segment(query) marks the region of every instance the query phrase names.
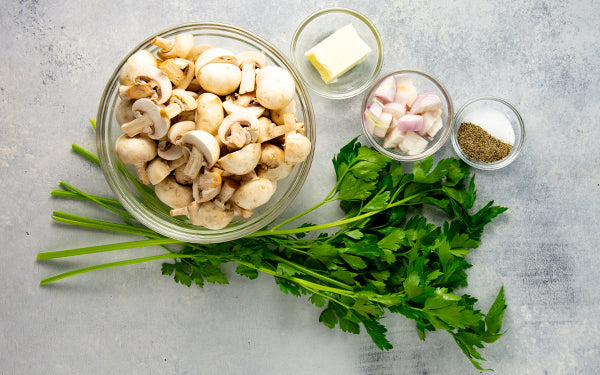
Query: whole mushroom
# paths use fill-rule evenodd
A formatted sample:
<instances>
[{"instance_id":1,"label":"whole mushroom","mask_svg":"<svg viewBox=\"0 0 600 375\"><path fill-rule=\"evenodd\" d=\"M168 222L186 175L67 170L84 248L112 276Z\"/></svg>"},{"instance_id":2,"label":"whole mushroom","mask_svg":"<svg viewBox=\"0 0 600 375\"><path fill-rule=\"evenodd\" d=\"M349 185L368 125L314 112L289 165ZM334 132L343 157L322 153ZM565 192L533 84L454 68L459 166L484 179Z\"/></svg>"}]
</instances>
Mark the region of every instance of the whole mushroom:
<instances>
[{"instance_id":1,"label":"whole mushroom","mask_svg":"<svg viewBox=\"0 0 600 375\"><path fill-rule=\"evenodd\" d=\"M195 126L196 130L204 130L216 136L220 125L224 118L224 113L221 99L213 93L205 92L200 95L197 100L197 104L195 122Z\"/></svg>"},{"instance_id":2,"label":"whole mushroom","mask_svg":"<svg viewBox=\"0 0 600 375\"><path fill-rule=\"evenodd\" d=\"M155 192L160 201L172 208L181 208L187 206L193 202L192 189L191 187L179 184L173 176L168 176L155 186Z\"/></svg>"},{"instance_id":3,"label":"whole mushroom","mask_svg":"<svg viewBox=\"0 0 600 375\"><path fill-rule=\"evenodd\" d=\"M150 66L157 67L157 62L155 56L147 50L140 50L131 55L127 60L121 69L119 73L119 83L122 85L129 86L133 85L133 80L131 76L132 73L142 67L147 65Z\"/></svg>"},{"instance_id":4,"label":"whole mushroom","mask_svg":"<svg viewBox=\"0 0 600 375\"><path fill-rule=\"evenodd\" d=\"M257 165L260 159L261 151L261 145L257 143L251 143L236 151L232 152L219 159L219 164L222 169L231 174L241 176L251 172Z\"/></svg>"},{"instance_id":5,"label":"whole mushroom","mask_svg":"<svg viewBox=\"0 0 600 375\"><path fill-rule=\"evenodd\" d=\"M269 201L275 191L276 186L276 182L264 178L257 177L242 183L233 194L230 200L237 205L247 210L251 210L264 204Z\"/></svg>"},{"instance_id":6,"label":"whole mushroom","mask_svg":"<svg viewBox=\"0 0 600 375\"><path fill-rule=\"evenodd\" d=\"M277 66L267 66L257 71L256 78L256 99L261 105L268 109L276 110L284 107L293 100L295 92L295 84L293 79L289 72Z\"/></svg>"},{"instance_id":7,"label":"whole mushroom","mask_svg":"<svg viewBox=\"0 0 600 375\"><path fill-rule=\"evenodd\" d=\"M210 63L197 70L196 77L199 83L203 89L216 95L223 96L230 94L236 90L239 86L241 81L241 71L236 64L224 63Z\"/></svg>"},{"instance_id":8,"label":"whole mushroom","mask_svg":"<svg viewBox=\"0 0 600 375\"><path fill-rule=\"evenodd\" d=\"M142 184L150 184L146 170L146 163L154 159L157 154L157 149L156 142L146 137L139 136L130 137L125 134L121 134L115 142L115 154L120 161L126 164L134 165L139 179Z\"/></svg>"},{"instance_id":9,"label":"whole mushroom","mask_svg":"<svg viewBox=\"0 0 600 375\"><path fill-rule=\"evenodd\" d=\"M174 209L170 211L171 216L186 215L192 225L197 225L206 227L208 229L221 229L227 226L232 220L234 216L234 211L224 209L215 204L211 201L200 203L194 202L183 208Z\"/></svg>"}]
</instances>

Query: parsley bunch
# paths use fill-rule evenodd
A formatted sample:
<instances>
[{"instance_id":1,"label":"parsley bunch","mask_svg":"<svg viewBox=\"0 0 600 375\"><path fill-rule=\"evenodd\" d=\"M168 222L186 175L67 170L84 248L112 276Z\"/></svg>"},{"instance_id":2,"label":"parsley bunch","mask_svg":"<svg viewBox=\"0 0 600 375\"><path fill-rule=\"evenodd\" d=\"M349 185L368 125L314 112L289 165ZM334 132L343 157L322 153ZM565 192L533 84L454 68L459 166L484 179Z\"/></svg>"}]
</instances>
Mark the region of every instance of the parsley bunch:
<instances>
[{"instance_id":1,"label":"parsley bunch","mask_svg":"<svg viewBox=\"0 0 600 375\"><path fill-rule=\"evenodd\" d=\"M454 158L443 159L434 166L432 157L413 163L411 173L405 172L402 165L359 143L354 138L332 159L337 181L330 193L317 205L285 221L237 240L214 244L192 244L170 239L138 225L117 201L87 194L65 183L60 183L65 190L54 190L52 195L92 201L116 213L124 223L100 221L61 212L54 212L55 220L71 224L144 236L145 240L59 251L38 253L38 259L49 259L153 245L164 246L165 254L98 265L68 272L41 281L45 284L73 275L100 269L156 260L171 260L162 264L162 273L173 277L176 282L189 286L195 284L202 287L205 282L228 284L218 265L232 262L238 264L236 272L251 279L257 278L260 272L271 275L284 293L296 296L307 296L311 303L322 309L319 319L325 326L357 334L362 327L380 349L388 350L393 348L386 336L387 329L379 322L386 312L401 314L415 321L418 334L424 340L427 331L444 330L448 332L476 368L483 370L479 361L485 360L477 350L499 339L506 304L502 287L487 314L475 309L476 297L454 294L458 288L467 286L467 269L471 266L464 256L478 246L484 227L495 217L506 210L490 202L473 214L470 213L476 200L475 183L467 165ZM330 223L320 224L305 223L295 228L282 228L321 206L338 200L345 214L343 218ZM440 227L428 222L422 210L425 205L434 207L447 218ZM97 163L95 156L75 145L75 151Z\"/></svg>"}]
</instances>

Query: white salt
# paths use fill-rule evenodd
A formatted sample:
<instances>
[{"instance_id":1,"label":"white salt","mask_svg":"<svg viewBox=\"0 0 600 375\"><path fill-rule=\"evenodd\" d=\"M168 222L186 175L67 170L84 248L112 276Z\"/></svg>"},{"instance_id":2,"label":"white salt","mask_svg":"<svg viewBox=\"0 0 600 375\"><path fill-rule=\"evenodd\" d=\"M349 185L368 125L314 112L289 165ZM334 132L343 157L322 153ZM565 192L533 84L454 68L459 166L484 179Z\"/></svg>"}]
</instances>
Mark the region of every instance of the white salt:
<instances>
[{"instance_id":1,"label":"white salt","mask_svg":"<svg viewBox=\"0 0 600 375\"><path fill-rule=\"evenodd\" d=\"M501 112L488 108L480 109L467 113L462 121L463 123L467 122L479 126L495 138L510 145L513 145L515 141L515 134L509 119Z\"/></svg>"}]
</instances>

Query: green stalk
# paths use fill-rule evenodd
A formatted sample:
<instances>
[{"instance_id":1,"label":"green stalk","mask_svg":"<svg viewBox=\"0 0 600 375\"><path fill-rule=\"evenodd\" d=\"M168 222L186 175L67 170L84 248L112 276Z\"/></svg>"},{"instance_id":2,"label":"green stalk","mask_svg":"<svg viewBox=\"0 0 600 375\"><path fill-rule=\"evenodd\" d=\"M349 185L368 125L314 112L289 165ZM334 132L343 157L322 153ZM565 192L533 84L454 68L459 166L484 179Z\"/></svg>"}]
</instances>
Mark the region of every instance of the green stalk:
<instances>
[{"instance_id":1,"label":"green stalk","mask_svg":"<svg viewBox=\"0 0 600 375\"><path fill-rule=\"evenodd\" d=\"M76 193L81 195L87 199L119 215L125 219L130 219L134 217L127 212L119 210L103 202L95 197L96 196L89 195L78 189L62 181L61 180L60 185Z\"/></svg>"},{"instance_id":2,"label":"green stalk","mask_svg":"<svg viewBox=\"0 0 600 375\"><path fill-rule=\"evenodd\" d=\"M53 219L56 221L68 224L104 230L114 231L133 234L155 238L161 238L164 237L151 230L144 227L139 227L127 224L120 224L92 219L54 210L53 215Z\"/></svg>"},{"instance_id":3,"label":"green stalk","mask_svg":"<svg viewBox=\"0 0 600 375\"><path fill-rule=\"evenodd\" d=\"M96 164L96 165L100 165L99 158L95 155L81 147L76 144L72 144L72 149L77 153Z\"/></svg>"},{"instance_id":4,"label":"green stalk","mask_svg":"<svg viewBox=\"0 0 600 375\"><path fill-rule=\"evenodd\" d=\"M135 241L126 242L78 248L73 249L49 252L42 252L38 253L37 258L39 260L43 260L67 257L97 253L119 250L151 246L183 243L180 241L168 238L161 238L159 239L155 239Z\"/></svg>"},{"instance_id":5,"label":"green stalk","mask_svg":"<svg viewBox=\"0 0 600 375\"><path fill-rule=\"evenodd\" d=\"M89 200L88 198L77 193L71 191L59 190L51 190L51 196L72 199ZM87 194L92 197L93 197L98 201L102 202L109 205L122 208L121 204L118 200L114 199L97 196Z\"/></svg>"},{"instance_id":6,"label":"green stalk","mask_svg":"<svg viewBox=\"0 0 600 375\"><path fill-rule=\"evenodd\" d=\"M40 281L40 285L45 285L56 281L62 279L72 276L98 270L122 266L153 261L157 260L173 258L190 258L193 256L189 256L180 254L174 254L168 253L166 254L152 256L121 261L102 264L70 271L63 273L44 279Z\"/></svg>"},{"instance_id":7,"label":"green stalk","mask_svg":"<svg viewBox=\"0 0 600 375\"><path fill-rule=\"evenodd\" d=\"M317 273L305 267L293 262L278 256L276 256L275 259L292 267L306 274L322 281L326 282L344 289L352 291L353 289L352 287L344 283L339 281Z\"/></svg>"}]
</instances>

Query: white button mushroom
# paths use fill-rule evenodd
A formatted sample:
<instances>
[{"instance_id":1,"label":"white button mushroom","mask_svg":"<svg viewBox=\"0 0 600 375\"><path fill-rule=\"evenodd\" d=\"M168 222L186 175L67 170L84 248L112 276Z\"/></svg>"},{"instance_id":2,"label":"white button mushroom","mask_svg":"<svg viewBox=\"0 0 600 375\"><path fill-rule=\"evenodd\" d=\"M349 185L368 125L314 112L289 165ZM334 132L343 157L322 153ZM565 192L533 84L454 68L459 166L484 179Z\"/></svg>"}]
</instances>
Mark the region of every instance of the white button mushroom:
<instances>
[{"instance_id":1,"label":"white button mushroom","mask_svg":"<svg viewBox=\"0 0 600 375\"><path fill-rule=\"evenodd\" d=\"M234 210L225 210L216 205L211 201L207 202L201 203L194 202L185 207L171 210L171 216L186 215L192 225L197 225L206 227L208 229L221 229L225 227L230 223L234 216Z\"/></svg>"},{"instance_id":2,"label":"white button mushroom","mask_svg":"<svg viewBox=\"0 0 600 375\"><path fill-rule=\"evenodd\" d=\"M165 103L171 95L172 91L172 84L166 74L158 68L153 66L146 65L140 67L132 72L131 76L134 87L135 86L141 85L145 92L148 86L152 89L152 93L149 98L159 104Z\"/></svg>"},{"instance_id":3,"label":"white button mushroom","mask_svg":"<svg viewBox=\"0 0 600 375\"><path fill-rule=\"evenodd\" d=\"M181 139L185 133L195 130L195 123L192 121L181 121L172 125L167 133L167 138L169 142L176 145L180 145Z\"/></svg>"},{"instance_id":4,"label":"white button mushroom","mask_svg":"<svg viewBox=\"0 0 600 375\"><path fill-rule=\"evenodd\" d=\"M226 63L210 63L197 70L196 77L199 83L204 90L208 91L220 96L224 96L232 93L238 88L241 81L241 71L237 65Z\"/></svg>"},{"instance_id":5,"label":"white button mushroom","mask_svg":"<svg viewBox=\"0 0 600 375\"><path fill-rule=\"evenodd\" d=\"M285 127L292 130L286 132L284 144L284 148L285 162L289 164L296 164L304 161L309 154L311 149L311 143L309 139L296 131L298 125L293 114L284 114Z\"/></svg>"},{"instance_id":6,"label":"white button mushroom","mask_svg":"<svg viewBox=\"0 0 600 375\"><path fill-rule=\"evenodd\" d=\"M168 176L155 186L155 192L160 201L172 208L181 208L187 206L193 202L192 190L191 187L179 184L173 176Z\"/></svg>"},{"instance_id":7,"label":"white button mushroom","mask_svg":"<svg viewBox=\"0 0 600 375\"><path fill-rule=\"evenodd\" d=\"M259 164L266 166L268 168L276 168L284 162L284 151L279 147L273 144L269 143L263 143L261 146L261 156L259 162Z\"/></svg>"},{"instance_id":8,"label":"white button mushroom","mask_svg":"<svg viewBox=\"0 0 600 375\"><path fill-rule=\"evenodd\" d=\"M190 53L194 45L194 38L192 34L181 34L176 36L172 39L168 39L160 37L154 38L150 43L160 48L156 55L162 59L175 58L177 57L182 58L186 58Z\"/></svg>"},{"instance_id":9,"label":"white button mushroom","mask_svg":"<svg viewBox=\"0 0 600 375\"><path fill-rule=\"evenodd\" d=\"M235 204L247 210L251 210L268 202L275 191L276 183L268 179L256 177L256 178L250 180L242 183L234 193L231 199Z\"/></svg>"},{"instance_id":10,"label":"white button mushroom","mask_svg":"<svg viewBox=\"0 0 600 375\"><path fill-rule=\"evenodd\" d=\"M132 99L126 99L124 100L120 100L117 104L115 111L115 117L119 125L122 125L135 119L134 113L132 109L132 105L135 101Z\"/></svg>"},{"instance_id":11,"label":"white button mushroom","mask_svg":"<svg viewBox=\"0 0 600 375\"><path fill-rule=\"evenodd\" d=\"M293 78L288 71L276 66L267 66L257 71L256 78L256 97L258 102L267 109L279 109L284 107L289 104L294 97L295 91L295 86Z\"/></svg>"},{"instance_id":12,"label":"white button mushroom","mask_svg":"<svg viewBox=\"0 0 600 375\"><path fill-rule=\"evenodd\" d=\"M170 126L170 122L168 118L162 116L161 113L162 106L159 106L149 99L137 99L132 106L132 110L136 119L122 125L121 126L122 131L131 137L141 133L145 133L153 139L159 139L165 136Z\"/></svg>"},{"instance_id":13,"label":"white button mushroom","mask_svg":"<svg viewBox=\"0 0 600 375\"><path fill-rule=\"evenodd\" d=\"M222 176L223 171L217 168L207 169L203 167L203 170L193 182L193 186L192 188L194 200L199 203L210 201L218 195L221 192Z\"/></svg>"},{"instance_id":14,"label":"white button mushroom","mask_svg":"<svg viewBox=\"0 0 600 375\"><path fill-rule=\"evenodd\" d=\"M159 157L169 161L176 160L183 157L183 152L181 147L172 143L168 141L159 141L157 151Z\"/></svg>"},{"instance_id":15,"label":"white button mushroom","mask_svg":"<svg viewBox=\"0 0 600 375\"><path fill-rule=\"evenodd\" d=\"M219 166L227 172L233 175L237 175L239 176L244 175L252 171L257 165L260 159L261 151L261 145L257 143L251 143L236 151L232 152L219 159Z\"/></svg>"},{"instance_id":16,"label":"white button mushroom","mask_svg":"<svg viewBox=\"0 0 600 375\"><path fill-rule=\"evenodd\" d=\"M197 106L196 102L197 94L192 92L181 89L173 89L171 96L168 101L167 106L161 109L161 115L170 119L171 119L180 114L181 112L195 110Z\"/></svg>"},{"instance_id":17,"label":"white button mushroom","mask_svg":"<svg viewBox=\"0 0 600 375\"><path fill-rule=\"evenodd\" d=\"M131 55L127 60L121 69L119 73L119 83L122 85L129 86L133 85L133 79L131 76L132 72L136 71L141 67L148 65L150 66L157 67L157 62L155 57L149 51L145 50L140 50Z\"/></svg>"},{"instance_id":18,"label":"white button mushroom","mask_svg":"<svg viewBox=\"0 0 600 375\"><path fill-rule=\"evenodd\" d=\"M215 94L206 92L200 95L197 100L196 116L195 119L196 130L204 130L216 136L220 125L224 118L224 113L221 99Z\"/></svg>"},{"instance_id":19,"label":"white button mushroom","mask_svg":"<svg viewBox=\"0 0 600 375\"><path fill-rule=\"evenodd\" d=\"M188 160L185 166L184 174L193 179L195 179L203 165L204 166L211 168L219 158L220 151L218 143L214 136L207 132L200 130L194 130L184 134L181 140L181 145L188 156Z\"/></svg>"},{"instance_id":20,"label":"white button mushroom","mask_svg":"<svg viewBox=\"0 0 600 375\"><path fill-rule=\"evenodd\" d=\"M248 144L253 143L258 139L259 129L258 119L251 112L244 110L238 110L225 117L218 130L218 140L220 141L230 149L233 150L239 149Z\"/></svg>"},{"instance_id":21,"label":"white button mushroom","mask_svg":"<svg viewBox=\"0 0 600 375\"><path fill-rule=\"evenodd\" d=\"M122 163L134 165L139 179L142 184L150 184L146 170L146 163L156 157L157 153L157 149L156 142L149 138L140 136L130 137L123 133L115 142L115 153L117 157Z\"/></svg>"},{"instance_id":22,"label":"white button mushroom","mask_svg":"<svg viewBox=\"0 0 600 375\"><path fill-rule=\"evenodd\" d=\"M236 65L234 66L239 66L239 62L234 54L230 50L223 48L215 47L217 48L212 48L206 49L203 53L199 55L195 61L195 73L197 77L199 74L201 69L205 66L212 63L222 63Z\"/></svg>"},{"instance_id":23,"label":"white button mushroom","mask_svg":"<svg viewBox=\"0 0 600 375\"><path fill-rule=\"evenodd\" d=\"M160 63L159 67L167 76L172 83L175 89L187 89L194 77L195 71L193 62L187 59L179 58L171 58L173 59L168 59Z\"/></svg>"},{"instance_id":24,"label":"white button mushroom","mask_svg":"<svg viewBox=\"0 0 600 375\"><path fill-rule=\"evenodd\" d=\"M244 94L255 90L256 68L264 68L267 64L266 56L261 51L246 51L236 55L239 62L239 66L242 72L242 76L238 94Z\"/></svg>"},{"instance_id":25,"label":"white button mushroom","mask_svg":"<svg viewBox=\"0 0 600 375\"><path fill-rule=\"evenodd\" d=\"M169 175L173 169L168 161L160 157L155 157L148 165L146 169L147 175L148 175L148 179L152 185L156 185Z\"/></svg>"}]
</instances>

